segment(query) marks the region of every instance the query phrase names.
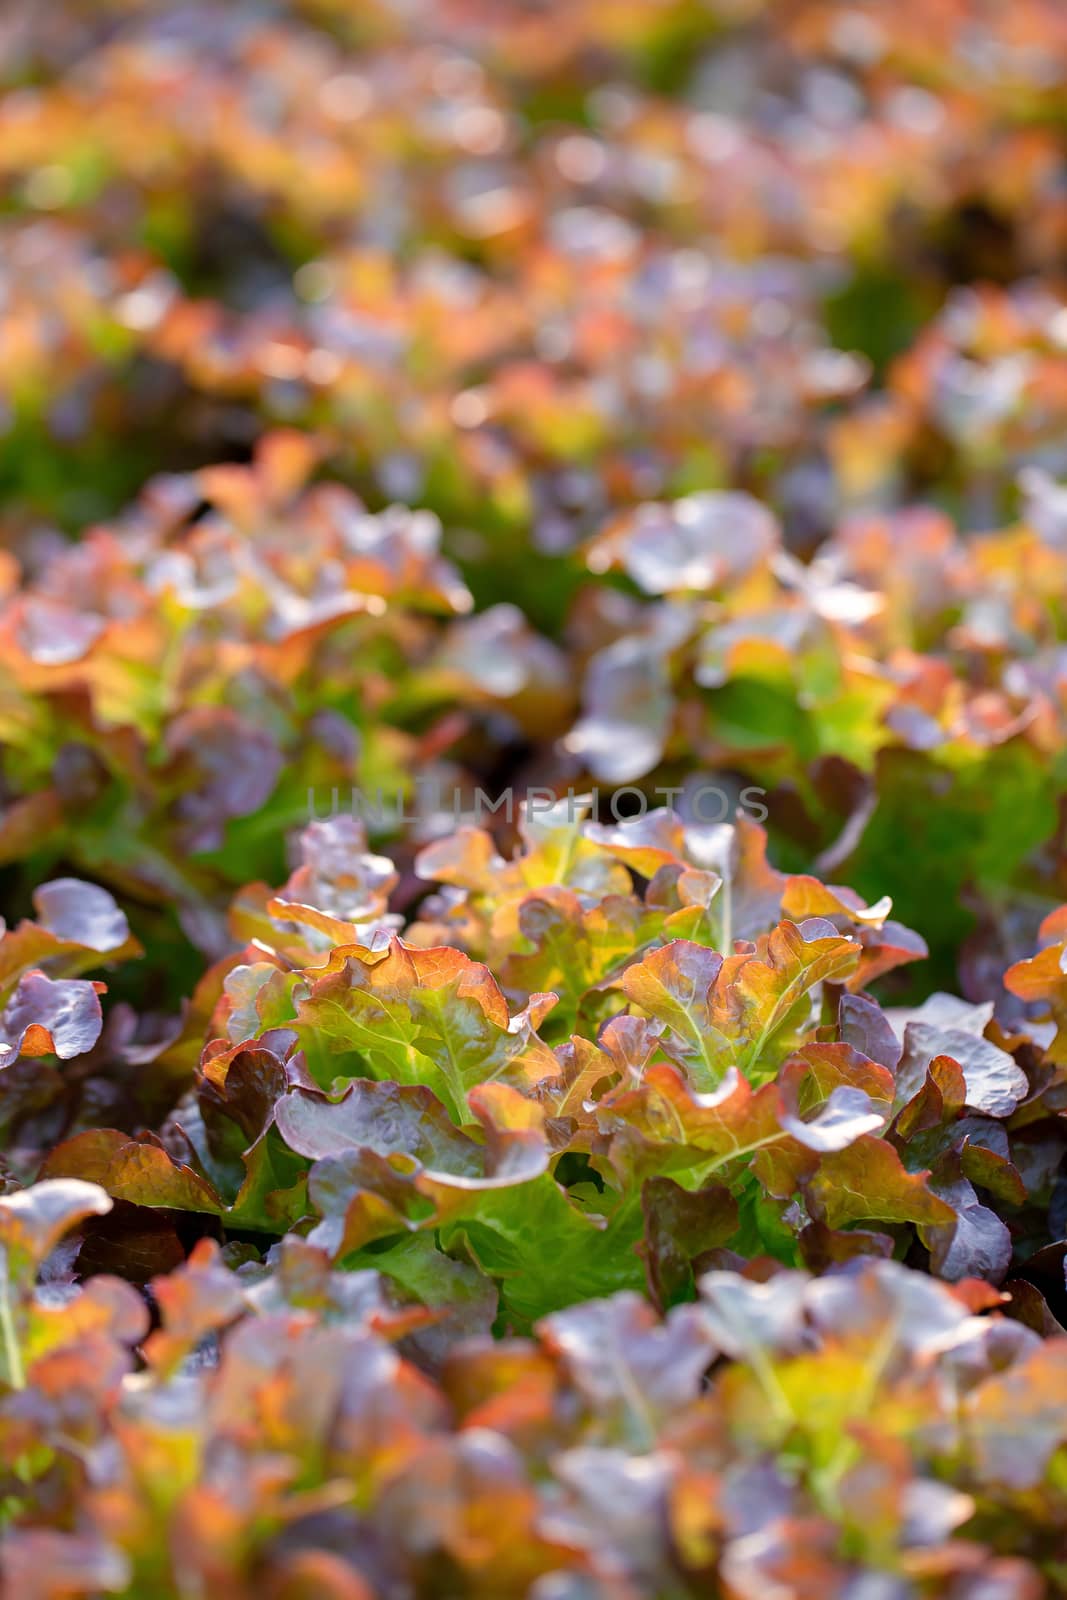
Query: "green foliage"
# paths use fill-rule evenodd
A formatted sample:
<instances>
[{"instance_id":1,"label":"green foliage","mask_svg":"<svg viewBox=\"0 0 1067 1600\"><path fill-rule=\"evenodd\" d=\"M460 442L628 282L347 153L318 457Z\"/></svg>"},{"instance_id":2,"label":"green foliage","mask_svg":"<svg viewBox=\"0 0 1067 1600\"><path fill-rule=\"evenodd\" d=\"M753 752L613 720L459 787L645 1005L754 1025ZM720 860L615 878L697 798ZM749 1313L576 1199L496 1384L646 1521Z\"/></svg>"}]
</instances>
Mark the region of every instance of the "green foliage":
<instances>
[{"instance_id":1,"label":"green foliage","mask_svg":"<svg viewBox=\"0 0 1067 1600\"><path fill-rule=\"evenodd\" d=\"M0 1582L14 1600L699 1600L1039 1600L1067 1595L1067 845L1067 301L1066 28L1061 0L854 0L405 0L241 0L241 4L60 0L0 19Z\"/></svg>"}]
</instances>

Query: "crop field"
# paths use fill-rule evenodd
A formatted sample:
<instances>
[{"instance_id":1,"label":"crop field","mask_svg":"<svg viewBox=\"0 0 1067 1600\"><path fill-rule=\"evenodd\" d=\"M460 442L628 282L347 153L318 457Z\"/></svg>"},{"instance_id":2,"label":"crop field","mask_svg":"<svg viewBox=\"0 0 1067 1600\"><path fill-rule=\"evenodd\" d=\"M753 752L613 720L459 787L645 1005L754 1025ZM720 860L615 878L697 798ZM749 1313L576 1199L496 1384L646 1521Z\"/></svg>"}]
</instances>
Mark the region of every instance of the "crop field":
<instances>
[{"instance_id":1,"label":"crop field","mask_svg":"<svg viewBox=\"0 0 1067 1600\"><path fill-rule=\"evenodd\" d=\"M1067 3L1057 0L0 0L0 1597L31 1600L1067 1600Z\"/></svg>"}]
</instances>

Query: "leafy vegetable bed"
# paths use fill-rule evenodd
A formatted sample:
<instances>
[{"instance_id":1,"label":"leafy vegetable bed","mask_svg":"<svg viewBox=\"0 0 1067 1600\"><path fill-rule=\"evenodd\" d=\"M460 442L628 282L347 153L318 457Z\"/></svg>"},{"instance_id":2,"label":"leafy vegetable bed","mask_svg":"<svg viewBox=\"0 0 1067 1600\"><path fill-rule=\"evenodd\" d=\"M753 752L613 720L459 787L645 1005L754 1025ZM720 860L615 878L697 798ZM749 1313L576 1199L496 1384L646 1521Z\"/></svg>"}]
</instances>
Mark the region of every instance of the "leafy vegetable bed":
<instances>
[{"instance_id":1,"label":"leafy vegetable bed","mask_svg":"<svg viewBox=\"0 0 1067 1600\"><path fill-rule=\"evenodd\" d=\"M127 1595L135 1600L686 1600L1034 1600L1067 1594L1067 496L1066 17L1057 0L894 0L571 0L567 5L291 0L230 6L64 0L0 23L0 1179L0 1565L11 1600Z\"/></svg>"}]
</instances>

